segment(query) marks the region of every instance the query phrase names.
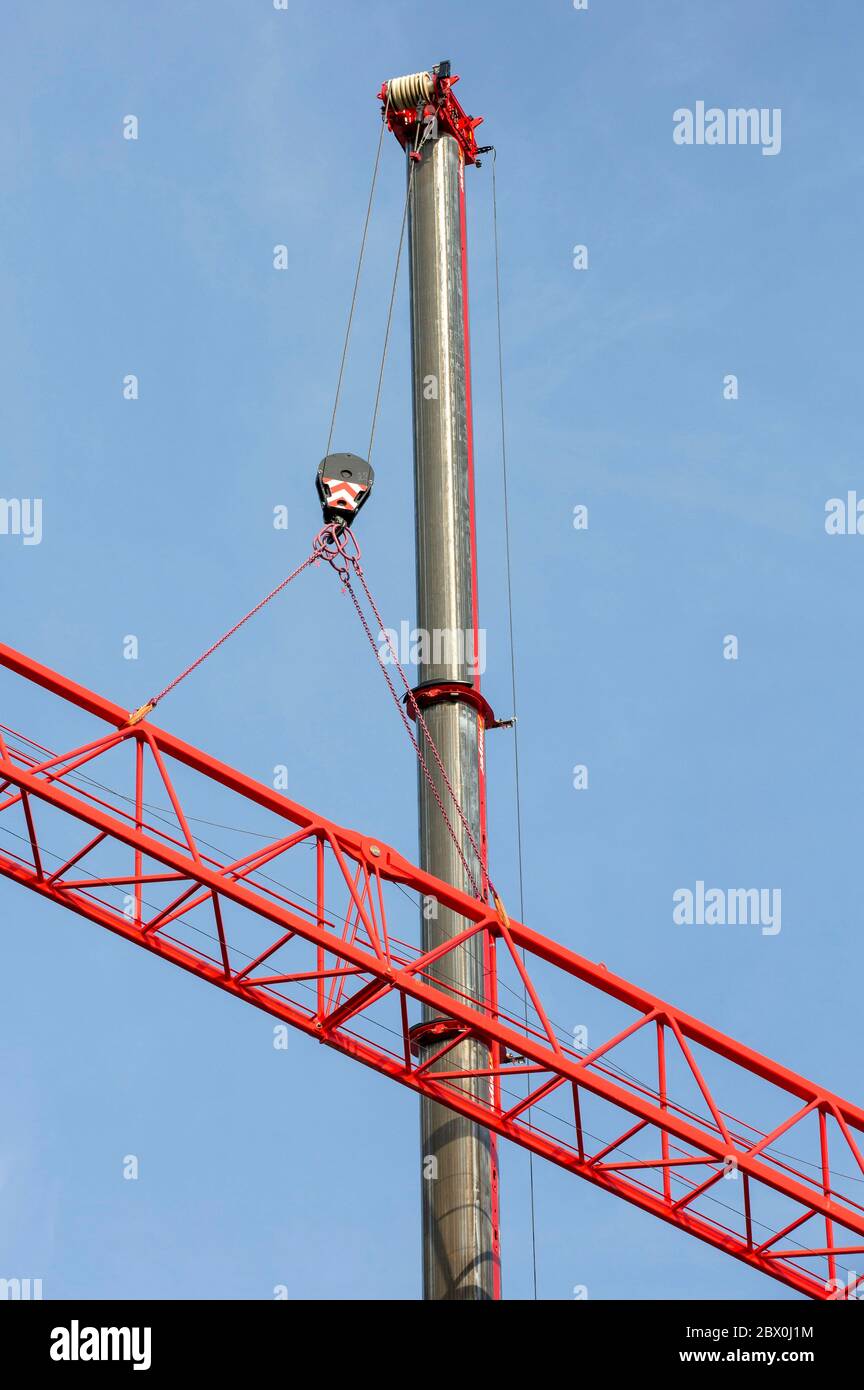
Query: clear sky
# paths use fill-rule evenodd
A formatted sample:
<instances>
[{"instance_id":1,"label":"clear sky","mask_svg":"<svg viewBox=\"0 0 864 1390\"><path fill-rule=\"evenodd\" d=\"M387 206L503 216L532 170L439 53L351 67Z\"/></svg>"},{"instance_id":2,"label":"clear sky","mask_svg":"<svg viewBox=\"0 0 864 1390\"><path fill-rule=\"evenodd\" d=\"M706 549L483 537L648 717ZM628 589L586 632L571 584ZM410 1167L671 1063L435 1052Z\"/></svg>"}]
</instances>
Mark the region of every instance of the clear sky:
<instances>
[{"instance_id":1,"label":"clear sky","mask_svg":"<svg viewBox=\"0 0 864 1390\"><path fill-rule=\"evenodd\" d=\"M825 534L825 502L864 487L861 447L861 5L699 0L497 3L307 0L125 0L5 5L0 23L0 149L4 201L0 295L1 496L43 499L42 543L0 534L0 638L130 708L162 684L301 559L320 521L312 482L324 445L377 135L380 81L451 58L465 105L487 117L480 135L497 146L528 922L849 1098L860 1099L862 537ZM0 1276L42 1277L45 1296L268 1298L279 1283L295 1298L414 1298L420 1290L417 1102L405 1091L298 1036L274 1052L271 1020L0 880ZM378 671L334 583L308 574L164 705L164 726L266 782L285 763L292 798L416 854L414 766ZM790 1297L785 1289L539 1161L535 1165L539 1296L566 1299L582 1284L593 1298ZM488 633L487 695L509 714L489 163L468 175L482 621ZM415 616L406 297L402 281L376 448L377 490L358 527L368 574L392 625ZM401 207L404 162L388 138L336 447L364 452ZM782 890L782 931L675 925L672 893L698 883ZM673 112L697 104L782 110L781 149L675 144ZM525 1153L502 1151L504 1294L531 1296L531 1242ZM514 899L513 743L498 732L489 745L493 875ZM139 1180L123 1180L123 1155L139 1155ZM588 790L573 789L574 765L588 766ZM588 530L573 530L575 505L588 506ZM139 399L122 397L128 373L139 377ZM273 269L274 245L288 247L287 270ZM128 114L139 117L139 139L122 138ZM588 269L574 270L574 246L588 247ZM139 638L138 660L123 658L127 635Z\"/></svg>"}]
</instances>

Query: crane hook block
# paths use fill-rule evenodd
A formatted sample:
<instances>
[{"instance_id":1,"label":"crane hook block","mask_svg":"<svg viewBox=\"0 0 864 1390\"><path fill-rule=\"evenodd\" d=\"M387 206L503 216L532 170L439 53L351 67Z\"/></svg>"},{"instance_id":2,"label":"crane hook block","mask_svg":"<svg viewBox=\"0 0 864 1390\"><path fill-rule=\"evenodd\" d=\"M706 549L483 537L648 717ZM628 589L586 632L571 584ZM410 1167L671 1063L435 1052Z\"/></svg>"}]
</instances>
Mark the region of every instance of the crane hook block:
<instances>
[{"instance_id":1,"label":"crane hook block","mask_svg":"<svg viewBox=\"0 0 864 1390\"><path fill-rule=\"evenodd\" d=\"M374 471L369 463L351 453L329 454L319 465L316 478L316 485L323 511L325 524L336 522L350 527L357 513L369 498L374 480Z\"/></svg>"}]
</instances>

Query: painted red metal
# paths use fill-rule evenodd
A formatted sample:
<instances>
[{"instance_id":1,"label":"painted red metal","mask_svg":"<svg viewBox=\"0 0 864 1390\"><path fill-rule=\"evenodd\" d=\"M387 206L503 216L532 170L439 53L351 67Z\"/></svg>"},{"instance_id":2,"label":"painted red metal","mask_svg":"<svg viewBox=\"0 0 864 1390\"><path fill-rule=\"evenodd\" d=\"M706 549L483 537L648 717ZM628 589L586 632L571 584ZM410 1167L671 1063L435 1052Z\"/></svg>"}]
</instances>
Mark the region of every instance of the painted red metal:
<instances>
[{"instance_id":1,"label":"painted red metal","mask_svg":"<svg viewBox=\"0 0 864 1390\"><path fill-rule=\"evenodd\" d=\"M422 114L423 118L432 116L437 117L439 129L453 136L459 143L466 164L476 163L478 152L475 130L483 121L483 117L472 117L467 114L451 89L460 80L458 76L442 76L433 71L434 99L425 105ZM378 94L388 126L407 151L414 142L418 118L417 108L411 107L399 109L387 104L387 84L385 81Z\"/></svg>"},{"instance_id":2,"label":"painted red metal","mask_svg":"<svg viewBox=\"0 0 864 1390\"><path fill-rule=\"evenodd\" d=\"M504 726L507 722L497 720L491 707L482 692L474 685L442 681L416 687L411 692L418 707L421 711L430 705L444 700L462 701L470 705L479 713L486 728L496 728ZM415 718L413 708L407 696L402 699L411 718Z\"/></svg>"},{"instance_id":3,"label":"painted red metal","mask_svg":"<svg viewBox=\"0 0 864 1390\"><path fill-rule=\"evenodd\" d=\"M846 1263L864 1258L862 1110L518 922L504 922L487 905L426 874L381 841L331 822L145 721L130 727L127 711L2 645L0 668L58 698L49 704L54 727L88 715L101 726L61 755L0 724L0 873L419 1093L430 1097L812 1298L850 1298L864 1278ZM265 813L271 820L257 849L236 855L217 850L192 832L196 787L206 809L215 795L230 795L238 824ZM474 932L483 934L491 975L486 1000L467 999L429 977L429 967ZM487 1103L463 1090L468 1073L429 1068L469 1034L485 1042L491 1054ZM457 911L466 923L463 935L424 955L418 945L415 894ZM582 1049L549 1020L552 1007L577 1018L586 1000L599 1019L621 1009L626 1017L605 1027L602 1044ZM422 1065L410 1046L423 1003L448 1016L455 1030ZM309 881L307 895L273 877L276 868ZM152 779L170 810L155 813L146 792ZM732 1116L744 1101L756 1107L761 1124ZM803 1147L812 1126L813 1161L787 1152ZM128 789L110 790L122 763ZM637 1064L628 1048L642 1046ZM523 989L531 1007L522 1014Z\"/></svg>"}]
</instances>

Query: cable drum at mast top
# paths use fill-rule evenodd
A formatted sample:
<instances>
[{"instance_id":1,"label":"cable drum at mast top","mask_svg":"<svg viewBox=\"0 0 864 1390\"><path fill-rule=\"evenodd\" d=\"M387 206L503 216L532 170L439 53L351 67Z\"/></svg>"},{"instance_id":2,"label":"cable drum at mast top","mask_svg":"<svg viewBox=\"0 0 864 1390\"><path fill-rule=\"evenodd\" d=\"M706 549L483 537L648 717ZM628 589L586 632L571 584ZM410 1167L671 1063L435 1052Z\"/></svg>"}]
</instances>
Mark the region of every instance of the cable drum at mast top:
<instances>
[{"instance_id":1,"label":"cable drum at mast top","mask_svg":"<svg viewBox=\"0 0 864 1390\"><path fill-rule=\"evenodd\" d=\"M413 159L418 159L420 153L416 150L418 121L434 117L437 123L436 133L452 136L458 143L466 164L476 164L478 151L475 133L483 118L470 116L456 99L453 88L460 78L452 73L450 61L444 59L429 70L390 79L383 83L377 95L381 102L384 121Z\"/></svg>"},{"instance_id":2,"label":"cable drum at mast top","mask_svg":"<svg viewBox=\"0 0 864 1390\"><path fill-rule=\"evenodd\" d=\"M390 106L395 110L404 110L431 101L434 95L434 82L430 72L420 72L391 79L385 84L387 98Z\"/></svg>"}]
</instances>

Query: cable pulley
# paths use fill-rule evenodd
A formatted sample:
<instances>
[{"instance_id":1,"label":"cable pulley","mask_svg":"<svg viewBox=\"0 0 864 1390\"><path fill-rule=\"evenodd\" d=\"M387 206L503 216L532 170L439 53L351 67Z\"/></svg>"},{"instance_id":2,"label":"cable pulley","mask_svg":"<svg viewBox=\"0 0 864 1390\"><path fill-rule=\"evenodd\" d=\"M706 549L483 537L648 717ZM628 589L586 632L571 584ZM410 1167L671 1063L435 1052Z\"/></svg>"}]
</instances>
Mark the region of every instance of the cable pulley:
<instances>
[{"instance_id":1,"label":"cable pulley","mask_svg":"<svg viewBox=\"0 0 864 1390\"><path fill-rule=\"evenodd\" d=\"M407 75L391 79L385 85L386 97L391 108L397 112L417 107L431 101L435 93L435 84L431 73L427 71Z\"/></svg>"},{"instance_id":2,"label":"cable pulley","mask_svg":"<svg viewBox=\"0 0 864 1390\"><path fill-rule=\"evenodd\" d=\"M334 523L350 527L357 514L369 499L374 481L374 471L368 462L350 453L340 453L327 456L319 465L316 477L316 485L323 512L325 526Z\"/></svg>"}]
</instances>

